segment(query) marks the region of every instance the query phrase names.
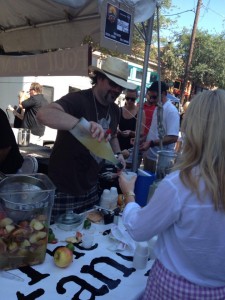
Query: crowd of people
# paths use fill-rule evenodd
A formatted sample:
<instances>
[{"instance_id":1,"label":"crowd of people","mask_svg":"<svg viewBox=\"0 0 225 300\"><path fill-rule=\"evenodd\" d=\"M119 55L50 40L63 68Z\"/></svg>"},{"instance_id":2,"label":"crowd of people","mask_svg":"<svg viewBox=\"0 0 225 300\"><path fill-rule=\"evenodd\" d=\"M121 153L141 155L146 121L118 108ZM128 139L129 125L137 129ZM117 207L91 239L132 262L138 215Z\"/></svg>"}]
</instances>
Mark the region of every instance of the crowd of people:
<instances>
[{"instance_id":1,"label":"crowd of people","mask_svg":"<svg viewBox=\"0 0 225 300\"><path fill-rule=\"evenodd\" d=\"M157 235L158 237L154 252L156 259L150 272L145 292L140 298L144 300L202 299L207 300L225 299L225 265L223 257L225 246L223 227L225 223L225 188L224 181L225 167L224 150L225 138L223 134L223 128L225 116L225 90L205 91L196 95L187 105L181 119L177 109L167 97L168 88L165 82L156 81L147 90L142 114L139 149L143 154L144 169L155 173L158 150L174 150L181 130L184 137L181 154L172 172L163 179L148 203L145 207L140 207L135 201L134 191L136 176L128 181L121 171L118 171L119 184L124 197L124 209L122 219L127 230L135 241L147 241ZM69 93L53 103L48 104L42 93L41 86L37 83L31 83L30 96L26 100L21 93L19 100L20 113L15 107L12 111L22 122L20 126L30 129L37 142L41 140L46 126L57 130L57 135L51 155L48 170L48 175L56 187L56 195L52 213L52 222L68 210L77 213L84 212L99 203L98 184L98 175L105 161L96 156L76 138L76 127L82 117L88 121L91 137L100 143L108 140L114 153L125 169L127 165L122 151L132 148L135 140L140 107L136 102L138 96L136 86L128 81L129 70L127 62L114 57L108 57L100 67L88 66L92 85L90 89ZM5 173L16 173L23 163L23 159L20 153L6 114L0 109L1 128L5 128L0 147L0 170ZM125 96L125 105L119 108L115 101L124 92Z\"/></svg>"},{"instance_id":2,"label":"crowd of people","mask_svg":"<svg viewBox=\"0 0 225 300\"><path fill-rule=\"evenodd\" d=\"M155 261L149 275L144 294L139 299L146 300L202 299L206 300L225 299L225 263L223 257L225 246L223 226L225 225L225 155L224 148L225 136L223 131L225 116L225 90L205 91L196 95L191 101L183 119L181 129L185 137L182 154L173 171L162 180L146 207L141 208L135 201L134 188L136 177L128 182L122 174L119 179L120 187L125 197L125 208L122 216L125 227L135 241L147 241L158 234L157 242L154 249Z\"/></svg>"}]
</instances>

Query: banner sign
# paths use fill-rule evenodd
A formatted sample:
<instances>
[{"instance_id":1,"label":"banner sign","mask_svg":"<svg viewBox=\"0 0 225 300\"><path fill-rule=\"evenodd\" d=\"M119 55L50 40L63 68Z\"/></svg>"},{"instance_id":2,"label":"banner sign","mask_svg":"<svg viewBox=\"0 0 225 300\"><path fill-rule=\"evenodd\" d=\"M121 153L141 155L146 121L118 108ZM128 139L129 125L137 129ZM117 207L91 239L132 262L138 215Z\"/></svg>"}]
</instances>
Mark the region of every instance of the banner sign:
<instances>
[{"instance_id":1,"label":"banner sign","mask_svg":"<svg viewBox=\"0 0 225 300\"><path fill-rule=\"evenodd\" d=\"M6 77L13 76L88 76L88 46L84 45L76 48L77 49L60 50L41 54L18 56L12 56L6 55L0 56L0 76Z\"/></svg>"}]
</instances>

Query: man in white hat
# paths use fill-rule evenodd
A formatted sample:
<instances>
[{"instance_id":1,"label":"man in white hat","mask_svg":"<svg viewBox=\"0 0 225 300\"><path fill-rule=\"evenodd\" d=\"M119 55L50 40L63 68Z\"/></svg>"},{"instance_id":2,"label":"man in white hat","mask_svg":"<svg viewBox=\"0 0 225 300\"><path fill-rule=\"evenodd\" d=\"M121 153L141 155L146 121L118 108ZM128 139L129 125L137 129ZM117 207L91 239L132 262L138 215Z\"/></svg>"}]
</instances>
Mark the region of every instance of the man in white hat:
<instances>
[{"instance_id":1,"label":"man in white hat","mask_svg":"<svg viewBox=\"0 0 225 300\"><path fill-rule=\"evenodd\" d=\"M77 213L83 212L99 202L97 186L99 172L103 165L104 161L96 157L73 136L73 129L82 117L90 122L92 137L101 141L110 131L110 136L109 141L115 154L118 154L118 159L125 165L124 159L121 153L116 133L119 120L119 108L114 102L124 89L136 89L135 85L127 82L129 71L127 63L117 58L112 57L108 57L102 65L101 69L94 66L89 66L89 75L92 79L92 88L90 89L68 94L64 96L60 99L39 110L37 116L38 120L45 125L58 130L56 139L50 159L49 168L49 175L57 189L52 215L56 218L58 214L64 213L68 209L73 210Z\"/></svg>"}]
</instances>

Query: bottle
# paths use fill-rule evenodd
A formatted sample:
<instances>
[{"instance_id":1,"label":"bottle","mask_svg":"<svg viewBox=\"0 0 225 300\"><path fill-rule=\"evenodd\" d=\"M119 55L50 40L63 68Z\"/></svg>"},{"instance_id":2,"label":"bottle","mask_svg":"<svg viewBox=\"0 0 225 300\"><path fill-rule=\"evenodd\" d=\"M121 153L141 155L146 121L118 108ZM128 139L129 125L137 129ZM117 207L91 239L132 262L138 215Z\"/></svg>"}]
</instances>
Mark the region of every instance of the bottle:
<instances>
[{"instance_id":1,"label":"bottle","mask_svg":"<svg viewBox=\"0 0 225 300\"><path fill-rule=\"evenodd\" d=\"M90 130L90 123L86 119L82 117L76 125L70 131L71 134L76 138L88 149L94 154L99 157L107 160L111 162L115 165L120 169L124 168L123 167L123 166L116 158L111 147L110 143L105 141L104 139L100 142L96 139L92 137Z\"/></svg>"},{"instance_id":2,"label":"bottle","mask_svg":"<svg viewBox=\"0 0 225 300\"><path fill-rule=\"evenodd\" d=\"M137 269L142 269L146 268L149 256L149 250L148 243L146 242L138 242L134 253L133 262L133 267Z\"/></svg>"},{"instance_id":3,"label":"bottle","mask_svg":"<svg viewBox=\"0 0 225 300\"><path fill-rule=\"evenodd\" d=\"M109 189L104 189L100 199L100 206L103 208L108 209L112 209L110 208L111 206L111 194Z\"/></svg>"},{"instance_id":4,"label":"bottle","mask_svg":"<svg viewBox=\"0 0 225 300\"><path fill-rule=\"evenodd\" d=\"M118 197L118 192L116 187L111 187L110 190L111 206L110 204L111 207L109 207L113 210L117 207Z\"/></svg>"}]
</instances>

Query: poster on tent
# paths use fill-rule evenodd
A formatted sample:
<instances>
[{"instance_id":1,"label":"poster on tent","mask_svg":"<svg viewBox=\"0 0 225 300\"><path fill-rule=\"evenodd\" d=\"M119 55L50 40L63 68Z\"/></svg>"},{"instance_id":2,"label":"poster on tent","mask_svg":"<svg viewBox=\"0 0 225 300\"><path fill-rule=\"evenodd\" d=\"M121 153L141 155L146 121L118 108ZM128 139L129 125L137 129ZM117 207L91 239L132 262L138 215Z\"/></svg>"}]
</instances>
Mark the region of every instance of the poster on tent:
<instances>
[{"instance_id":1,"label":"poster on tent","mask_svg":"<svg viewBox=\"0 0 225 300\"><path fill-rule=\"evenodd\" d=\"M127 54L131 54L132 39L133 31L134 15L134 11L132 7L124 4L119 1L103 1L103 8L101 12L101 46L111 50L116 51Z\"/></svg>"}]
</instances>

